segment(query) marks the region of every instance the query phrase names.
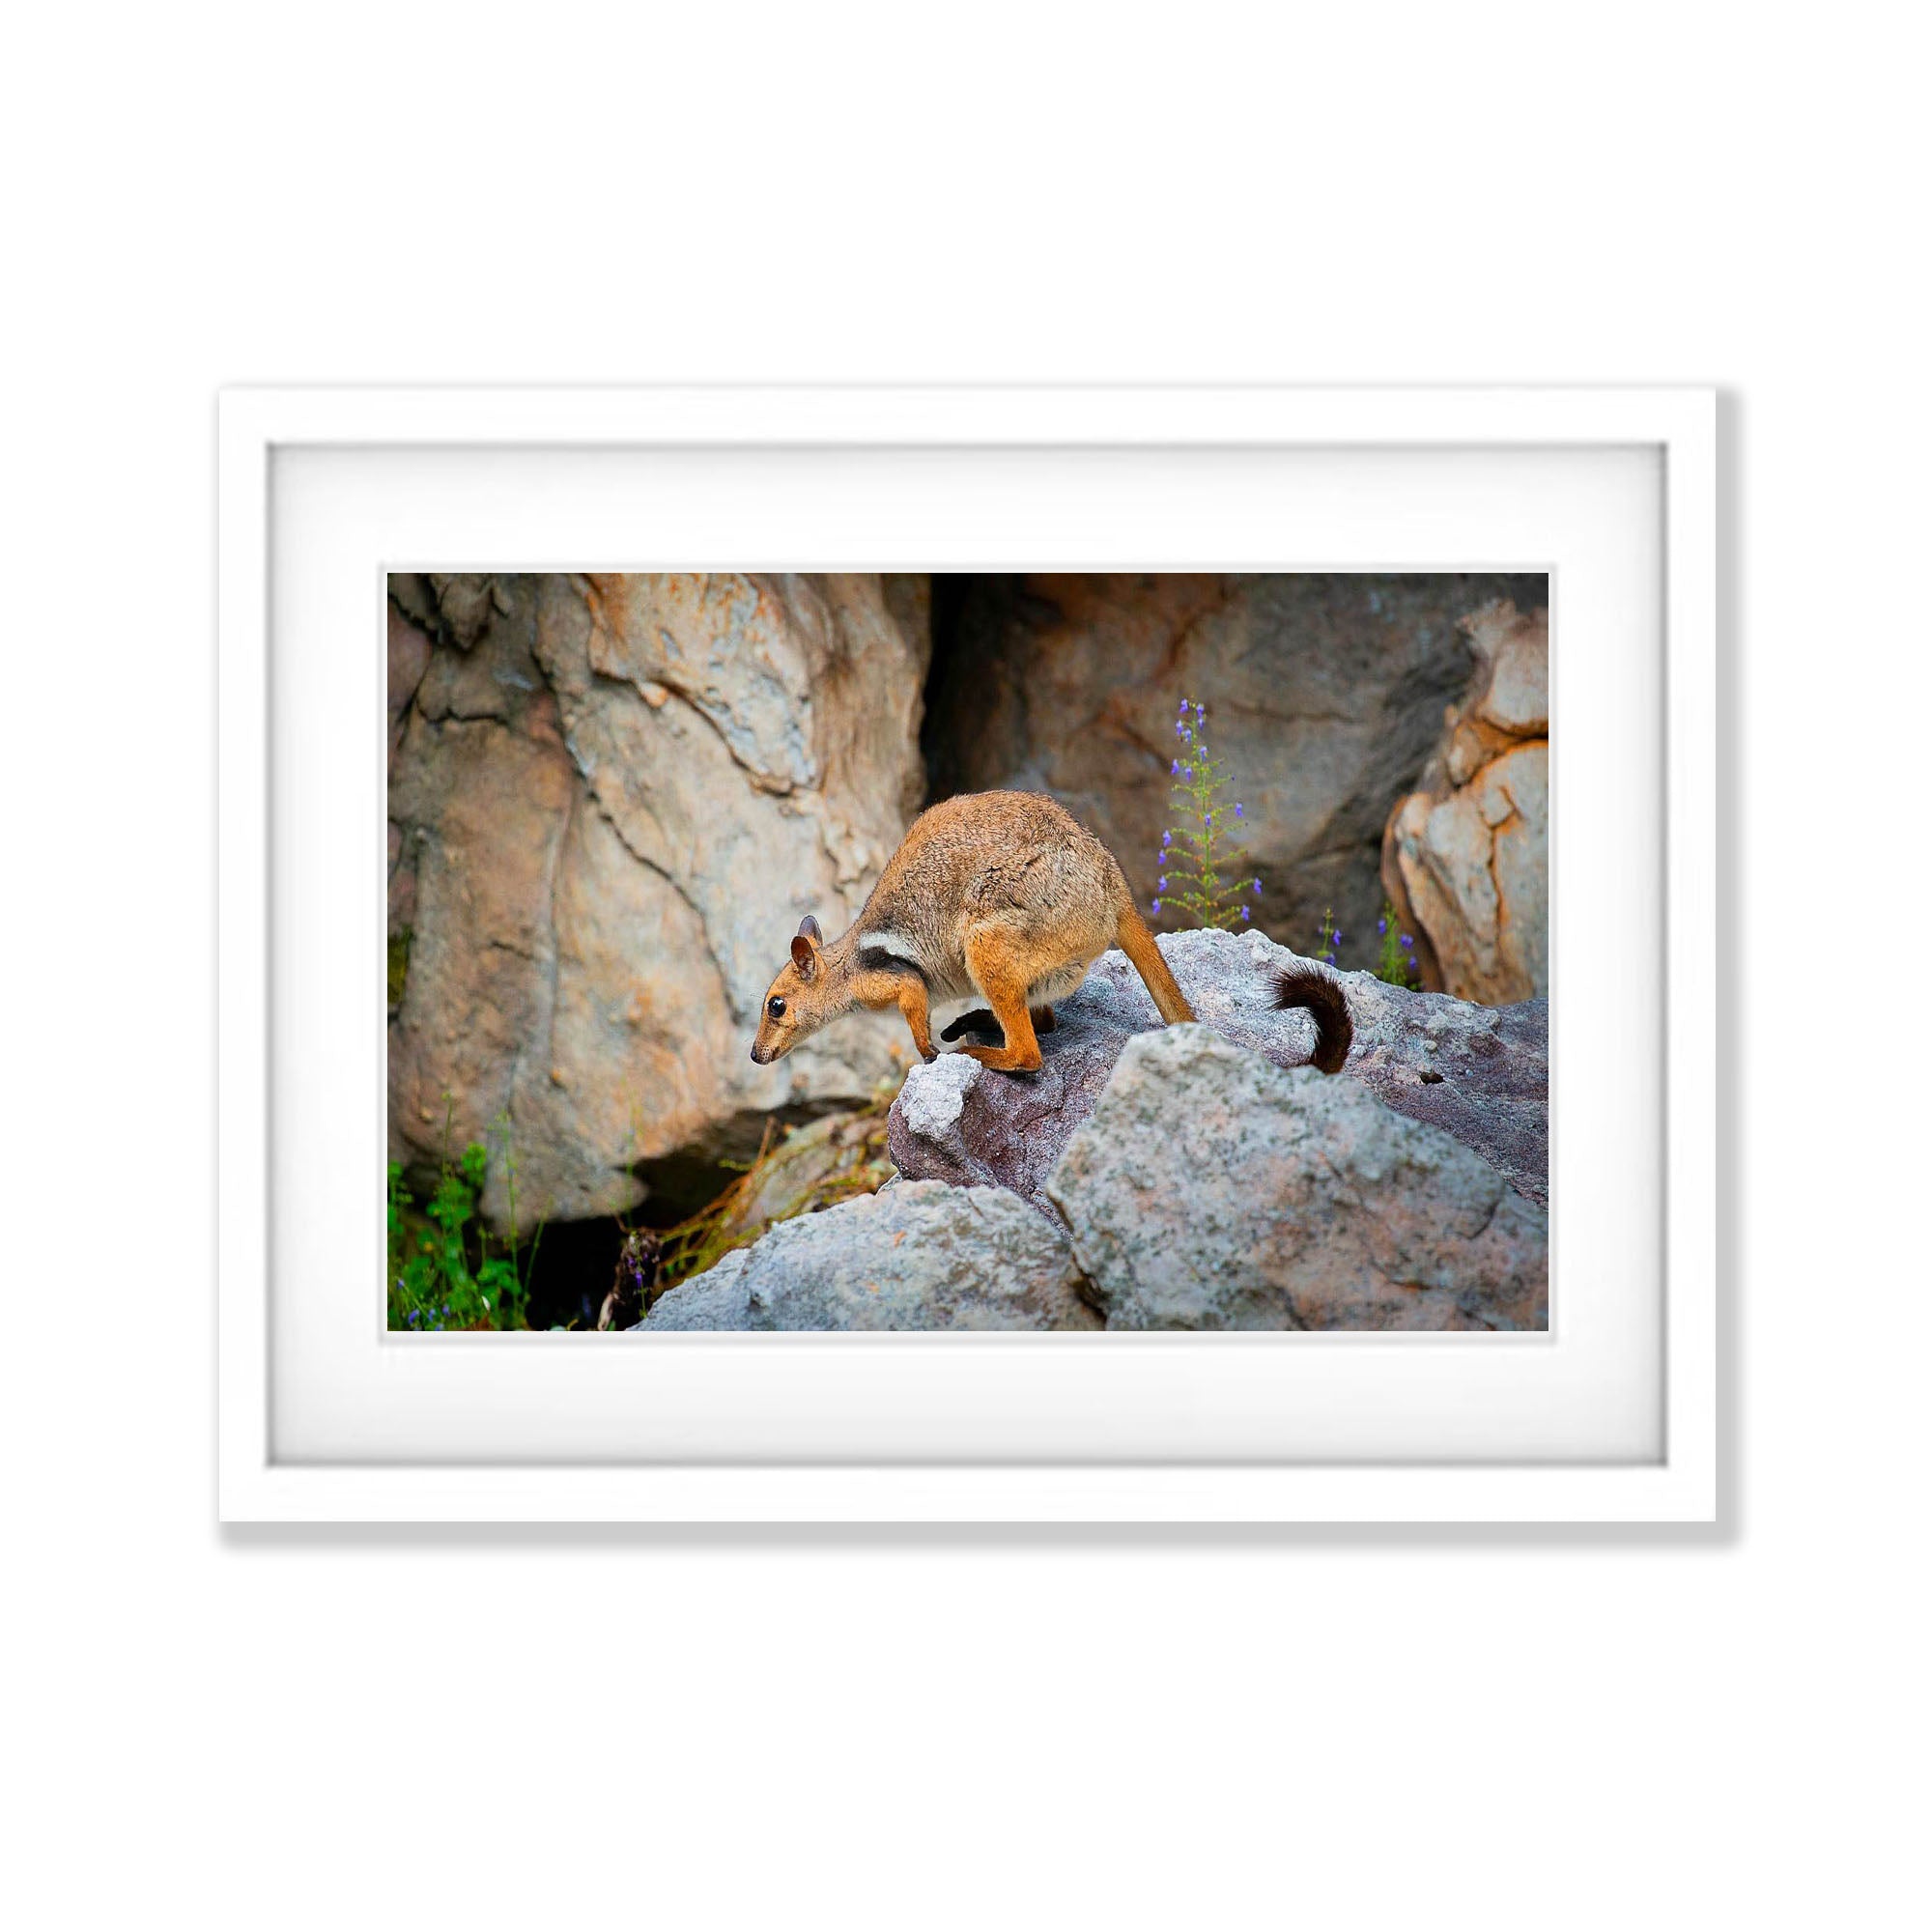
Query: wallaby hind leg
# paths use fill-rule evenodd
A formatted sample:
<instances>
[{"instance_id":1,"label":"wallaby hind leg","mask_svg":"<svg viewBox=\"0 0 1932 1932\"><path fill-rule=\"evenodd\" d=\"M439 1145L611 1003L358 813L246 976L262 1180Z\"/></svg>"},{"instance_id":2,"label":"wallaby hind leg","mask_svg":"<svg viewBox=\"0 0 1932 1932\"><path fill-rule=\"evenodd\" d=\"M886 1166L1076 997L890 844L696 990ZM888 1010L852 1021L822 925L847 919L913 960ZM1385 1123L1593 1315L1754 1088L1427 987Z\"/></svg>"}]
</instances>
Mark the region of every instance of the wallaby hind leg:
<instances>
[{"instance_id":1,"label":"wallaby hind leg","mask_svg":"<svg viewBox=\"0 0 1932 1932\"><path fill-rule=\"evenodd\" d=\"M1056 1031L1057 1023L1051 1005L1044 1005L1030 1009L1030 1014L1037 1034L1047 1034Z\"/></svg>"},{"instance_id":2,"label":"wallaby hind leg","mask_svg":"<svg viewBox=\"0 0 1932 1932\"><path fill-rule=\"evenodd\" d=\"M1028 975L1015 958L1009 942L998 933L969 936L964 947L966 963L975 982L987 998L993 1015L1003 1030L1005 1044L998 1048L971 1044L961 1049L993 1070L1020 1072L1036 1071L1043 1063L1027 1002Z\"/></svg>"}]
</instances>

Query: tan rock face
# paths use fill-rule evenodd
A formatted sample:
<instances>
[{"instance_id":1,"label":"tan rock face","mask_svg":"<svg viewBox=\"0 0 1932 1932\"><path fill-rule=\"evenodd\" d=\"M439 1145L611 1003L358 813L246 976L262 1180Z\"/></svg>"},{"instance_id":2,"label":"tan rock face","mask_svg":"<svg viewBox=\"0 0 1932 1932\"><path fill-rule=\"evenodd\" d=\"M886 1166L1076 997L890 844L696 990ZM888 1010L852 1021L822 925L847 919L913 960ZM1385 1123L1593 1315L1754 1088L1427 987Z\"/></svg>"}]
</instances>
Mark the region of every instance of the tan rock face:
<instances>
[{"instance_id":1,"label":"tan rock face","mask_svg":"<svg viewBox=\"0 0 1932 1932\"><path fill-rule=\"evenodd\" d=\"M391 927L410 926L408 978L390 1026L391 1154L421 1170L448 1144L503 1146L505 1118L515 1136L519 1220L620 1212L643 1194L632 1165L679 1149L727 1144L738 1120L797 1100L865 1097L903 1054L901 1022L853 1018L769 1068L747 1057L759 1000L806 912L835 932L848 923L908 823L924 784L917 741L928 643L923 579L560 576L394 580L391 643ZM509 1214L504 1162L493 1157L483 1208L499 1227Z\"/></svg>"},{"instance_id":2,"label":"tan rock face","mask_svg":"<svg viewBox=\"0 0 1932 1932\"><path fill-rule=\"evenodd\" d=\"M1418 789L1400 801L1390 815L1383 842L1382 882L1402 923L1417 934L1425 981L1461 999L1504 1006L1548 992L1548 611L1522 614L1508 601L1497 601L1463 622L1482 668L1470 698L1446 714L1442 739Z\"/></svg>"},{"instance_id":3,"label":"tan rock face","mask_svg":"<svg viewBox=\"0 0 1932 1932\"><path fill-rule=\"evenodd\" d=\"M983 580L934 594L963 600L935 625L946 649L935 666L928 737L936 793L1007 787L1050 790L1111 847L1145 908L1154 893L1161 834L1170 824L1176 712L1182 696L1208 704L1210 740L1244 809L1240 831L1264 888L1253 916L1278 937L1312 950L1324 909L1348 937L1344 963L1367 964L1383 894L1378 868L1390 807L1413 786L1439 737L1444 707L1465 697L1476 667L1473 639L1457 620L1503 596L1527 601L1547 595L1544 578L1363 573L1345 576L1032 576ZM1511 678L1497 700L1510 717L1530 701Z\"/></svg>"}]
</instances>

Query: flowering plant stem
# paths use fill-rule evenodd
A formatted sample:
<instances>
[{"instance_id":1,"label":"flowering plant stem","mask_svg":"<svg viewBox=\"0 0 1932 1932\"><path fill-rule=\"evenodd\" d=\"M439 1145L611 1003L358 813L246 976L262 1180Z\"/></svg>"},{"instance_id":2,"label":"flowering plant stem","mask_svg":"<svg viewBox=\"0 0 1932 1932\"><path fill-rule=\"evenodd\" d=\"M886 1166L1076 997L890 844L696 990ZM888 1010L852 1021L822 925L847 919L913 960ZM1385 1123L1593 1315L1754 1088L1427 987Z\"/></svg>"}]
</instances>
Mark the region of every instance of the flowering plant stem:
<instances>
[{"instance_id":1,"label":"flowering plant stem","mask_svg":"<svg viewBox=\"0 0 1932 1932\"><path fill-rule=\"evenodd\" d=\"M1206 739L1206 706L1183 698L1175 729L1182 747L1171 765L1173 809L1177 824L1164 832L1157 863L1160 883L1151 909L1157 915L1188 915L1200 925L1226 929L1249 922L1248 898L1260 895L1260 878L1248 878L1252 860L1234 835L1233 821L1244 817L1243 806L1224 800L1230 782L1225 763L1212 755Z\"/></svg>"},{"instance_id":2,"label":"flowering plant stem","mask_svg":"<svg viewBox=\"0 0 1932 1932\"><path fill-rule=\"evenodd\" d=\"M1332 909L1325 909L1318 936L1316 956L1324 960L1330 967L1339 970L1339 948L1343 935L1334 925L1332 918Z\"/></svg>"},{"instance_id":3,"label":"flowering plant stem","mask_svg":"<svg viewBox=\"0 0 1932 1932\"><path fill-rule=\"evenodd\" d=\"M1413 955L1414 941L1411 935L1402 929L1391 902L1385 898L1378 925L1380 942L1378 959L1376 969L1377 977L1387 983L1415 990L1422 984Z\"/></svg>"}]
</instances>

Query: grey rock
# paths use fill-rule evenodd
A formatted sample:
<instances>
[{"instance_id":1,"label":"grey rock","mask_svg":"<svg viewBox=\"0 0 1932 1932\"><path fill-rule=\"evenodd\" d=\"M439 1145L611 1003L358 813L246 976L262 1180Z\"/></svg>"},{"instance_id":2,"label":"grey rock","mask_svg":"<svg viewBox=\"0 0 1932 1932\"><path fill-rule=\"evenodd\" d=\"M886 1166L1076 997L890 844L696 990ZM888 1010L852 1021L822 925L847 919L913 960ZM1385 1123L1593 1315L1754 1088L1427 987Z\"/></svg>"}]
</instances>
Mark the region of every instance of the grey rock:
<instances>
[{"instance_id":1,"label":"grey rock","mask_svg":"<svg viewBox=\"0 0 1932 1932\"><path fill-rule=\"evenodd\" d=\"M1091 1113L1129 1035L1094 995L1090 984L1056 1011L1057 1029L1041 1037L1043 1066L1031 1076L991 1072L965 1053L944 1052L936 1062L913 1066L888 1115L888 1151L900 1174L910 1179L1008 1188L1058 1221L1043 1186L1074 1128ZM1160 1023L1150 1002L1149 1025Z\"/></svg>"},{"instance_id":2,"label":"grey rock","mask_svg":"<svg viewBox=\"0 0 1932 1932\"><path fill-rule=\"evenodd\" d=\"M1547 1217L1511 1190L1493 1169L1442 1131L1399 1117L1353 1083L1305 1069L1288 1073L1197 1024L1133 1037L1088 1122L1073 1135L1046 1186L1070 1226L1075 1256L1110 1326L1140 1329L1378 1329L1547 1328Z\"/></svg>"},{"instance_id":3,"label":"grey rock","mask_svg":"<svg viewBox=\"0 0 1932 1932\"><path fill-rule=\"evenodd\" d=\"M1005 1189L910 1181L777 1225L757 1241L661 1297L641 1325L646 1330L734 1327L760 1330L981 1330L1098 1328L1100 1318L1080 1294L1081 1282L1065 1234Z\"/></svg>"},{"instance_id":4,"label":"grey rock","mask_svg":"<svg viewBox=\"0 0 1932 1932\"><path fill-rule=\"evenodd\" d=\"M1350 975L1347 988L1357 1025L1356 1042L1343 1076L1359 1082L1390 1108L1413 1120L1439 1127L1488 1161L1519 1193L1546 1208L1548 1201L1548 1008L1542 997L1500 1008L1485 1007L1432 993L1406 992L1364 975Z\"/></svg>"},{"instance_id":5,"label":"grey rock","mask_svg":"<svg viewBox=\"0 0 1932 1932\"><path fill-rule=\"evenodd\" d=\"M707 1270L671 1289L654 1304L644 1321L636 1325L659 1330L741 1330L753 1327L749 1292L743 1279L753 1249L741 1248L727 1254Z\"/></svg>"},{"instance_id":6,"label":"grey rock","mask_svg":"<svg viewBox=\"0 0 1932 1932\"><path fill-rule=\"evenodd\" d=\"M1043 1212L1058 1215L1045 1184L1074 1133L1091 1115L1128 1042L1162 1024L1132 965L1117 951L1102 955L1078 992L1056 1008L1057 1031L1041 1037L1042 1067L1033 1076L991 1072L960 1055L912 1068L889 1118L889 1149L899 1171L910 1178L1007 1186ZM1354 1041L1340 1082L1357 1082L1391 1110L1443 1130L1481 1156L1516 1190L1535 1203L1548 1202L1548 1009L1542 999L1499 1009L1388 985L1366 973L1340 975L1354 1022ZM1284 1070L1307 1065L1315 1048L1315 1024L1304 1011L1274 1009L1274 987L1281 969L1309 963L1252 928L1239 934L1201 930L1159 936L1160 949L1202 1023L1221 1037Z\"/></svg>"}]
</instances>

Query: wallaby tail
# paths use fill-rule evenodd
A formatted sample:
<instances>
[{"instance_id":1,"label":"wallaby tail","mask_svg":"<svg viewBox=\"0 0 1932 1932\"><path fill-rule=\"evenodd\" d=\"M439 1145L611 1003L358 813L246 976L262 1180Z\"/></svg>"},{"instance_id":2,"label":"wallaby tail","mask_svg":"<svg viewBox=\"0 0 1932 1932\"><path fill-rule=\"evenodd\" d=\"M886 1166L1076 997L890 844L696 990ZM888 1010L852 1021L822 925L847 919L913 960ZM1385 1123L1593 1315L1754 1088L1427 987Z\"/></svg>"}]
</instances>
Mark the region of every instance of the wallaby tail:
<instances>
[{"instance_id":1,"label":"wallaby tail","mask_svg":"<svg viewBox=\"0 0 1932 1932\"><path fill-rule=\"evenodd\" d=\"M1140 974L1163 1020L1170 1025L1194 1020L1195 1015L1161 954L1153 936L1129 898L1123 898L1118 910L1117 943Z\"/></svg>"},{"instance_id":2,"label":"wallaby tail","mask_svg":"<svg viewBox=\"0 0 1932 1932\"><path fill-rule=\"evenodd\" d=\"M1317 1027L1317 1045L1311 1064L1326 1074L1340 1073L1347 1061L1352 1040L1352 1022L1347 999L1339 980L1317 966L1299 965L1281 971L1276 981L1276 1009L1301 1009L1309 1011Z\"/></svg>"}]
</instances>

